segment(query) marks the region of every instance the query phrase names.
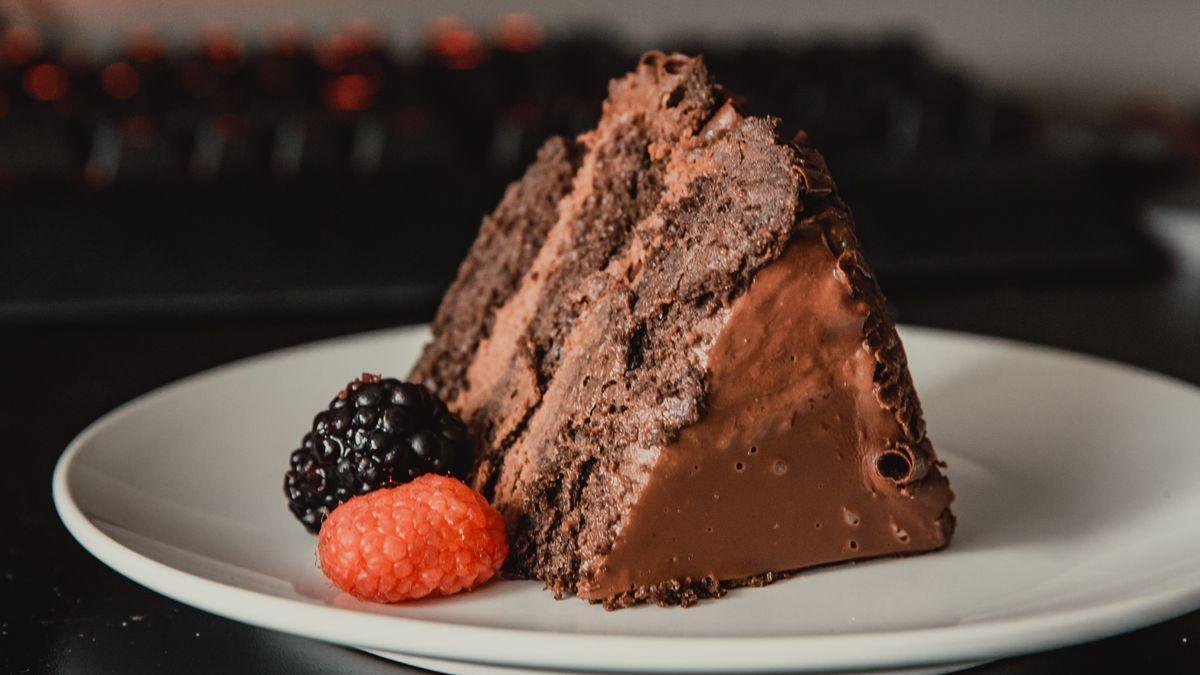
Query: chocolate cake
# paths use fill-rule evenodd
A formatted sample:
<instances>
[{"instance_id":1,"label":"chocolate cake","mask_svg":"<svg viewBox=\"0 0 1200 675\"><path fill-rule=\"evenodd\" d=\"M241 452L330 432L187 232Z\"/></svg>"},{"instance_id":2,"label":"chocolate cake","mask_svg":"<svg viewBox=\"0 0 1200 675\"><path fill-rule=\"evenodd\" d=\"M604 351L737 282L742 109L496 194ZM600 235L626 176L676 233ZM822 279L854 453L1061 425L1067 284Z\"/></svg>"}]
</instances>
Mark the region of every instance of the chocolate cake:
<instances>
[{"instance_id":1,"label":"chocolate cake","mask_svg":"<svg viewBox=\"0 0 1200 675\"><path fill-rule=\"evenodd\" d=\"M505 516L512 544L507 573L542 580L559 596L568 592L615 609L642 601L687 605L739 585L762 585L801 568L854 559L925 552L946 546L953 532L952 494L931 446L898 336L824 161L803 137L781 142L774 119L743 116L710 80L702 59L650 52L632 73L611 83L599 127L573 140L552 139L488 218L432 324L433 338L412 372L462 416L480 444L470 480Z\"/></svg>"}]
</instances>

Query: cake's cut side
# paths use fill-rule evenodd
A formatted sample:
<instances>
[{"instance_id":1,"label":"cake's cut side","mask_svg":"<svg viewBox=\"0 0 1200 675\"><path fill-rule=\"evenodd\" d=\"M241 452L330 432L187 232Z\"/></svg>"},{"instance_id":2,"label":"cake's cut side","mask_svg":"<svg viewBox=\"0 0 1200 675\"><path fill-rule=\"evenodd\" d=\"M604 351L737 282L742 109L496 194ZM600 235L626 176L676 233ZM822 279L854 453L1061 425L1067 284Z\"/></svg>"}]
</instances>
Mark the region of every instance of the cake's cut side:
<instances>
[{"instance_id":1,"label":"cake's cut side","mask_svg":"<svg viewBox=\"0 0 1200 675\"><path fill-rule=\"evenodd\" d=\"M539 151L537 158L520 180L510 185L495 212L484 219L476 239L459 269L456 279L444 297L431 327L434 338L425 348L410 377L431 387L443 400L452 400L465 388L466 369L470 356L491 331L495 311L515 292L523 275L542 247L549 229L558 219L558 203L570 190L582 153L576 142L555 137L548 140Z\"/></svg>"},{"instance_id":2,"label":"cake's cut side","mask_svg":"<svg viewBox=\"0 0 1200 675\"><path fill-rule=\"evenodd\" d=\"M667 74L660 63L611 83L600 126L575 140L582 155L569 190L558 202L555 221L547 228L541 248L523 270L513 294L489 311L488 330L471 352L449 359L464 378L446 400L466 421L483 448L475 473L475 486L494 499L503 468L523 461L524 451L514 450L553 382L564 356L564 347L584 303L583 286L629 248L633 227L651 214L661 201L667 162L680 141L702 122L713 106L713 92L702 65L678 59ZM446 389L442 379L434 372L441 360L433 357L417 374L440 390ZM473 295L478 290L465 287L448 292L447 300ZM434 344L452 339L437 335Z\"/></svg>"},{"instance_id":3,"label":"cake's cut side","mask_svg":"<svg viewBox=\"0 0 1200 675\"><path fill-rule=\"evenodd\" d=\"M951 494L929 444L900 343L853 234L852 221L819 155L805 144L780 142L774 120L744 117L719 95L700 59L652 52L643 57L636 71L612 84L599 127L576 140L579 159L558 174L571 176L549 217L522 221L530 233L510 238L541 244L519 273L514 264L486 262L497 244L483 233L443 303L431 346L413 374L447 397L481 444L471 479L506 518L512 546L506 569L512 575L541 579L558 594L571 592L614 608L642 600L684 605L733 585L764 582L802 567L868 556L914 553L944 546L952 533Z\"/></svg>"}]
</instances>

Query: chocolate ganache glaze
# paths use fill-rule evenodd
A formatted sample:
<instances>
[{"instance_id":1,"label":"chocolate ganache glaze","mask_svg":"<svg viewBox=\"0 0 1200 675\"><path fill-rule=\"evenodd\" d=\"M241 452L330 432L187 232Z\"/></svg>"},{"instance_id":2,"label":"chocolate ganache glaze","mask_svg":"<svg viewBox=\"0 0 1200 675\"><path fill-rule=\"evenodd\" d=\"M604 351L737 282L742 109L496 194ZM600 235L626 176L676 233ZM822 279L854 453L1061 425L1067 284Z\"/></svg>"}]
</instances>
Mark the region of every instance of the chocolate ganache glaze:
<instances>
[{"instance_id":1,"label":"chocolate ganache glaze","mask_svg":"<svg viewBox=\"0 0 1200 675\"><path fill-rule=\"evenodd\" d=\"M943 516L951 498L945 478L928 464L916 469L936 475L915 475L912 464L892 449L903 440L894 413L881 405L872 388L876 361L863 336L869 305L855 296L819 229L799 233L779 259L759 272L748 292L734 302L730 317L708 357L709 383L707 413L661 452L651 477L608 557L584 567L577 594L586 599L606 599L669 579L732 581L838 561L940 548L948 542L950 524ZM917 488L905 489L903 482L923 479Z\"/></svg>"}]
</instances>

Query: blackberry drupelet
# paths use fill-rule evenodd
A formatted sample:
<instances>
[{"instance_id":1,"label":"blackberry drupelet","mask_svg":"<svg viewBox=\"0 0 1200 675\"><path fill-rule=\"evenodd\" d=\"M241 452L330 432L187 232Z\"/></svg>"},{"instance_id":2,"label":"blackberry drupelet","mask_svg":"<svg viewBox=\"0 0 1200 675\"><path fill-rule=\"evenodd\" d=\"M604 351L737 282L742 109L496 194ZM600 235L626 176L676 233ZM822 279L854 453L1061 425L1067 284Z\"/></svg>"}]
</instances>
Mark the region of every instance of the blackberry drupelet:
<instances>
[{"instance_id":1,"label":"blackberry drupelet","mask_svg":"<svg viewBox=\"0 0 1200 675\"><path fill-rule=\"evenodd\" d=\"M318 533L325 519L334 508L354 495L401 484L428 473L464 478L471 461L472 447L464 424L442 401L421 385L363 373L335 397L326 410L317 414L300 447L291 453L284 489L291 512L312 533Z\"/></svg>"}]
</instances>

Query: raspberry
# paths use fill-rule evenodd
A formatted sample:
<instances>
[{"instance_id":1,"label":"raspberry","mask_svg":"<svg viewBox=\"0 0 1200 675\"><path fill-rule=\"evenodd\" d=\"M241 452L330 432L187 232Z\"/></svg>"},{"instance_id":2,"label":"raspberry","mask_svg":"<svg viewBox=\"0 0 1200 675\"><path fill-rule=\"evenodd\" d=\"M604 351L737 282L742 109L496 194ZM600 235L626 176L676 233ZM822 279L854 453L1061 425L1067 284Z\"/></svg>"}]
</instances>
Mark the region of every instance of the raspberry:
<instances>
[{"instance_id":1,"label":"raspberry","mask_svg":"<svg viewBox=\"0 0 1200 675\"><path fill-rule=\"evenodd\" d=\"M317 543L321 570L339 589L365 600L393 602L454 593L476 587L491 578L501 566L508 552L503 517L478 493L454 478L428 473L398 487L386 488L354 497L335 508L322 525Z\"/></svg>"}]
</instances>

